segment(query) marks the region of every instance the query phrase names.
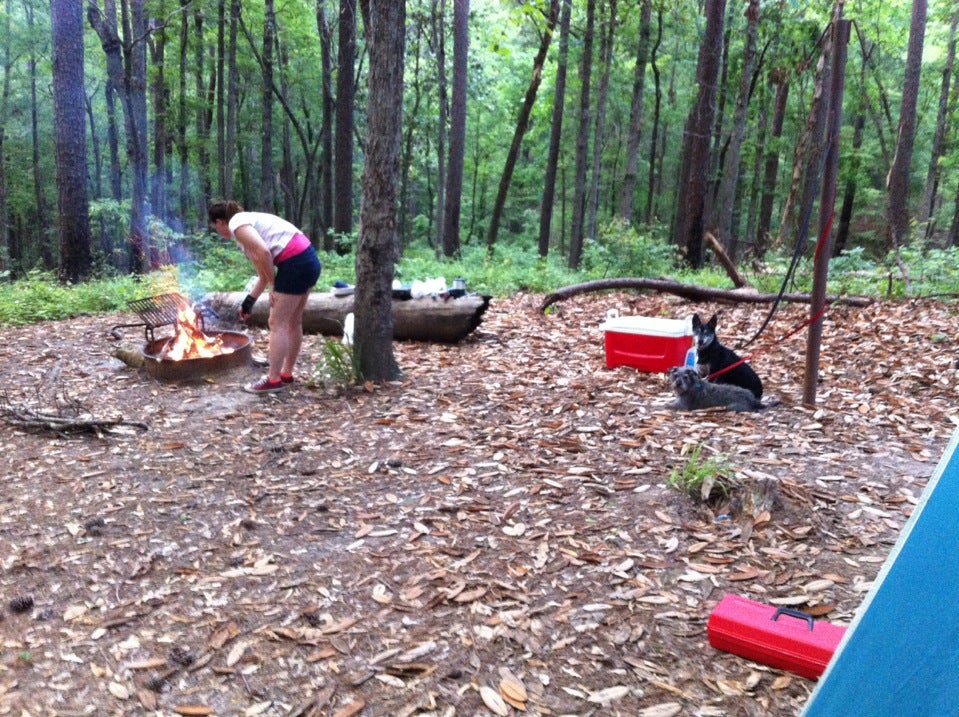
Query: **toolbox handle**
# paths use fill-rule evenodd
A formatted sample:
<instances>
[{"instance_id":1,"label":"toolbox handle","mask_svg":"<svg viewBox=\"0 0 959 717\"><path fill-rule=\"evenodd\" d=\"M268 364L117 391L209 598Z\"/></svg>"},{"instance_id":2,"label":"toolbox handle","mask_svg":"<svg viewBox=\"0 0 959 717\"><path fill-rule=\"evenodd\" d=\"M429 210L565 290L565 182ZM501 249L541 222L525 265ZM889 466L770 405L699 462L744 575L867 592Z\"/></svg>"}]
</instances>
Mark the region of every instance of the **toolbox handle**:
<instances>
[{"instance_id":1,"label":"toolbox handle","mask_svg":"<svg viewBox=\"0 0 959 717\"><path fill-rule=\"evenodd\" d=\"M809 630L810 631L814 631L814 618L800 611L788 608L778 608L771 619L776 622L781 614L807 621Z\"/></svg>"}]
</instances>

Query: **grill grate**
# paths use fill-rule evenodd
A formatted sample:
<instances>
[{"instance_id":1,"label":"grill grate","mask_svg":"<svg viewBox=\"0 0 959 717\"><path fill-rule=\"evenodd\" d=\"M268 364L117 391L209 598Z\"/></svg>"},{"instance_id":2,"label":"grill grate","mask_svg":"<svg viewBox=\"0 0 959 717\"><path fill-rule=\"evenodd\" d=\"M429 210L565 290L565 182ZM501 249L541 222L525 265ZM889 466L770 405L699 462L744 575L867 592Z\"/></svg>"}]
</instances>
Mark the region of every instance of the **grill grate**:
<instances>
[{"instance_id":1,"label":"grill grate","mask_svg":"<svg viewBox=\"0 0 959 717\"><path fill-rule=\"evenodd\" d=\"M192 304L186 297L178 293L169 293L128 301L128 308L133 311L143 320L139 323L123 324L115 326L111 329L111 334L119 340L120 336L116 329L143 325L147 342L155 341L154 329L163 326L176 324L178 310L182 308L189 308ZM197 313L200 331L205 329L202 313Z\"/></svg>"}]
</instances>

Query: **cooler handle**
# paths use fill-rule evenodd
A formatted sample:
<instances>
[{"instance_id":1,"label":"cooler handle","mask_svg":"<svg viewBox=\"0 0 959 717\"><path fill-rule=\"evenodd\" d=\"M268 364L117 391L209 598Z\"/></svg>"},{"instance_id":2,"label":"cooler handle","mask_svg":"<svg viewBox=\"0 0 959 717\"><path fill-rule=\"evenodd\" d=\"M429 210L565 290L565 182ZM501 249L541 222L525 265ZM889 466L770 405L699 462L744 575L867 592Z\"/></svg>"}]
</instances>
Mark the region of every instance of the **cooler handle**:
<instances>
[{"instance_id":1,"label":"cooler handle","mask_svg":"<svg viewBox=\"0 0 959 717\"><path fill-rule=\"evenodd\" d=\"M788 608L778 608L771 619L777 622L779 615L785 615L799 619L804 620L808 622L809 631L814 631L814 618L800 611Z\"/></svg>"}]
</instances>

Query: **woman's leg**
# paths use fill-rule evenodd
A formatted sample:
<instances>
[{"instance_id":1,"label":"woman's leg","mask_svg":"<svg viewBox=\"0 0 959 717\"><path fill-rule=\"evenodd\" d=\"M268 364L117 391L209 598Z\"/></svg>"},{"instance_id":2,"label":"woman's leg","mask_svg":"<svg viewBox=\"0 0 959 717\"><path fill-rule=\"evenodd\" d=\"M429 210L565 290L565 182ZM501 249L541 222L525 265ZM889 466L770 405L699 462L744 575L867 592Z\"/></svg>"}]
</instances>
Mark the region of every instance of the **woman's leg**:
<instances>
[{"instance_id":1,"label":"woman's leg","mask_svg":"<svg viewBox=\"0 0 959 717\"><path fill-rule=\"evenodd\" d=\"M274 303L271 308L269 320L270 335L269 344L269 370L268 377L271 381L280 379L280 373L292 374L302 343L302 319L308 298L308 294L297 295L278 293L274 293Z\"/></svg>"}]
</instances>

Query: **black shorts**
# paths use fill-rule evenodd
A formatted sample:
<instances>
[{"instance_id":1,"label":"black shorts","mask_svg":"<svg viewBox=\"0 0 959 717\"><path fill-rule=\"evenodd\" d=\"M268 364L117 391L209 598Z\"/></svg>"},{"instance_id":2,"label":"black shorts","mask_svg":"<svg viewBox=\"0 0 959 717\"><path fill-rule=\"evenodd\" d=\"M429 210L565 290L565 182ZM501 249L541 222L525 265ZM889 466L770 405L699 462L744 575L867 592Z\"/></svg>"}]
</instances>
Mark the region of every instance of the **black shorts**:
<instances>
[{"instance_id":1,"label":"black shorts","mask_svg":"<svg viewBox=\"0 0 959 717\"><path fill-rule=\"evenodd\" d=\"M321 273L321 264L315 249L311 246L302 252L283 261L276 266L274 285L274 291L285 294L300 295L308 293L316 284Z\"/></svg>"}]
</instances>

